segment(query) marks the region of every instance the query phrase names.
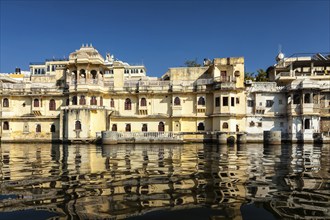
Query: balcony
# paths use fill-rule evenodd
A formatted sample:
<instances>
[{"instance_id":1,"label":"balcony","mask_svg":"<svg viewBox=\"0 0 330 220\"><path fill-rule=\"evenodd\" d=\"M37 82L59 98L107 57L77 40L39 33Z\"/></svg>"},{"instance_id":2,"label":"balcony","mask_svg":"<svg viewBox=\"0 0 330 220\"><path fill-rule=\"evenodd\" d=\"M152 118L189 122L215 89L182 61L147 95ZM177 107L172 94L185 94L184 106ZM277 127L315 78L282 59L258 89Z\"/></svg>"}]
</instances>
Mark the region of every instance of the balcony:
<instances>
[{"instance_id":1,"label":"balcony","mask_svg":"<svg viewBox=\"0 0 330 220\"><path fill-rule=\"evenodd\" d=\"M301 110L302 114L318 114L320 113L320 109L319 104L309 103L303 103Z\"/></svg>"},{"instance_id":2,"label":"balcony","mask_svg":"<svg viewBox=\"0 0 330 220\"><path fill-rule=\"evenodd\" d=\"M300 114L302 113L301 106L301 104L288 104L287 107L287 113L291 115L295 115Z\"/></svg>"},{"instance_id":3,"label":"balcony","mask_svg":"<svg viewBox=\"0 0 330 220\"><path fill-rule=\"evenodd\" d=\"M214 80L214 82L222 82L220 83L227 82L236 82L236 77L230 76L218 76L220 77L215 77Z\"/></svg>"},{"instance_id":4,"label":"balcony","mask_svg":"<svg viewBox=\"0 0 330 220\"><path fill-rule=\"evenodd\" d=\"M197 112L200 113L205 113L206 109L206 106L204 105L197 105Z\"/></svg>"}]
</instances>

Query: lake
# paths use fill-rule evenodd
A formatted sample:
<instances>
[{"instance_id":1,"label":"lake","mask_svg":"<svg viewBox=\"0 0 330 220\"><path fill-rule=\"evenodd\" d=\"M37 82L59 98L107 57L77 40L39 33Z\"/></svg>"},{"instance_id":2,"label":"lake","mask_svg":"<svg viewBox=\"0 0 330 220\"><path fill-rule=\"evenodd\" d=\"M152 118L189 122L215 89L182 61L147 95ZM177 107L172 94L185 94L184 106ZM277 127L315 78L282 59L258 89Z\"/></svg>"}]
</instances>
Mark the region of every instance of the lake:
<instances>
[{"instance_id":1,"label":"lake","mask_svg":"<svg viewBox=\"0 0 330 220\"><path fill-rule=\"evenodd\" d=\"M189 144L179 145L114 145L110 146L80 145L59 145L39 144L1 144L0 149L0 219L148 219L205 219L209 220L228 219L269 219L298 218L330 219L330 144L319 145L305 144L288 144L269 146L260 144L230 145Z\"/></svg>"}]
</instances>

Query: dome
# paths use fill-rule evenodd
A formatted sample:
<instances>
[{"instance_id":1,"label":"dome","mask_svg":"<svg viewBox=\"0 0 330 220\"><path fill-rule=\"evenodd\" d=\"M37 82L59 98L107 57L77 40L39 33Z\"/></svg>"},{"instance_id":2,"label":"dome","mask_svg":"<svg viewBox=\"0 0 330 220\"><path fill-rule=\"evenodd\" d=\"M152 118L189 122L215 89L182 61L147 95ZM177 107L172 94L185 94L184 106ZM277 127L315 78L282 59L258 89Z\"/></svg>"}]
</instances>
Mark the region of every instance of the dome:
<instances>
[{"instance_id":1,"label":"dome","mask_svg":"<svg viewBox=\"0 0 330 220\"><path fill-rule=\"evenodd\" d=\"M284 55L281 51L276 57L276 61L278 62L284 59L285 56Z\"/></svg>"},{"instance_id":2,"label":"dome","mask_svg":"<svg viewBox=\"0 0 330 220\"><path fill-rule=\"evenodd\" d=\"M95 48L91 45L90 46L86 45L87 46L82 45L82 46L79 50L75 50L77 51L71 53L69 57L71 61L72 60L95 60L93 61L97 60L102 63L104 62L104 59Z\"/></svg>"}]
</instances>

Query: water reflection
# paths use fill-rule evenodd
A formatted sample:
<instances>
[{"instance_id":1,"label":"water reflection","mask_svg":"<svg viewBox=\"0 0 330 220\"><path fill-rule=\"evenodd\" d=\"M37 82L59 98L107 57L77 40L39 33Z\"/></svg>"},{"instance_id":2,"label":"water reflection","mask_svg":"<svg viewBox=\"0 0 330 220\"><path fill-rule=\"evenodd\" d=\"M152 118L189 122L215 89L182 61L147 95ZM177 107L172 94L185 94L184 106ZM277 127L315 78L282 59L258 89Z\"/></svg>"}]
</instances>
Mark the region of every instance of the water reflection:
<instances>
[{"instance_id":1,"label":"water reflection","mask_svg":"<svg viewBox=\"0 0 330 220\"><path fill-rule=\"evenodd\" d=\"M287 218L311 218L330 219L330 177L329 146L321 145L290 145L274 146L252 145L228 146L196 145L126 145L106 146L82 145L51 145L43 144L29 145L3 144L0 148L0 211L4 213L28 209L45 210L56 213L61 218L101 219L108 218L124 219L130 216L143 215L152 211L166 210L170 211L187 210L203 207L222 212L209 214L210 220L222 217L229 219L239 219L245 214L241 211L245 204L253 204L262 208L276 217Z\"/></svg>"}]
</instances>

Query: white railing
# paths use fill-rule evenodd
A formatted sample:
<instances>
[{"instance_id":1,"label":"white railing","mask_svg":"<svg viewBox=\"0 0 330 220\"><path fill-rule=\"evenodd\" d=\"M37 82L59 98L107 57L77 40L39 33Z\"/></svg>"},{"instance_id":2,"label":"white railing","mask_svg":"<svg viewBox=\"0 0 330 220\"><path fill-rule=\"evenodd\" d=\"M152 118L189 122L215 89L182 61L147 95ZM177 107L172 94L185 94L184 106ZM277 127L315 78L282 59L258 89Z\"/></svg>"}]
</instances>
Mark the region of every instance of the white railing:
<instances>
[{"instance_id":1,"label":"white railing","mask_svg":"<svg viewBox=\"0 0 330 220\"><path fill-rule=\"evenodd\" d=\"M104 131L106 132L102 132L102 138L108 139L108 138L119 141L121 140L134 139L135 141L148 140L156 140L154 141L161 140L183 140L182 134L178 134L173 132L122 132L108 131Z\"/></svg>"},{"instance_id":2,"label":"white railing","mask_svg":"<svg viewBox=\"0 0 330 220\"><path fill-rule=\"evenodd\" d=\"M168 81L160 81L156 80L158 81L139 81L138 84L140 86L167 86L171 83Z\"/></svg>"}]
</instances>

